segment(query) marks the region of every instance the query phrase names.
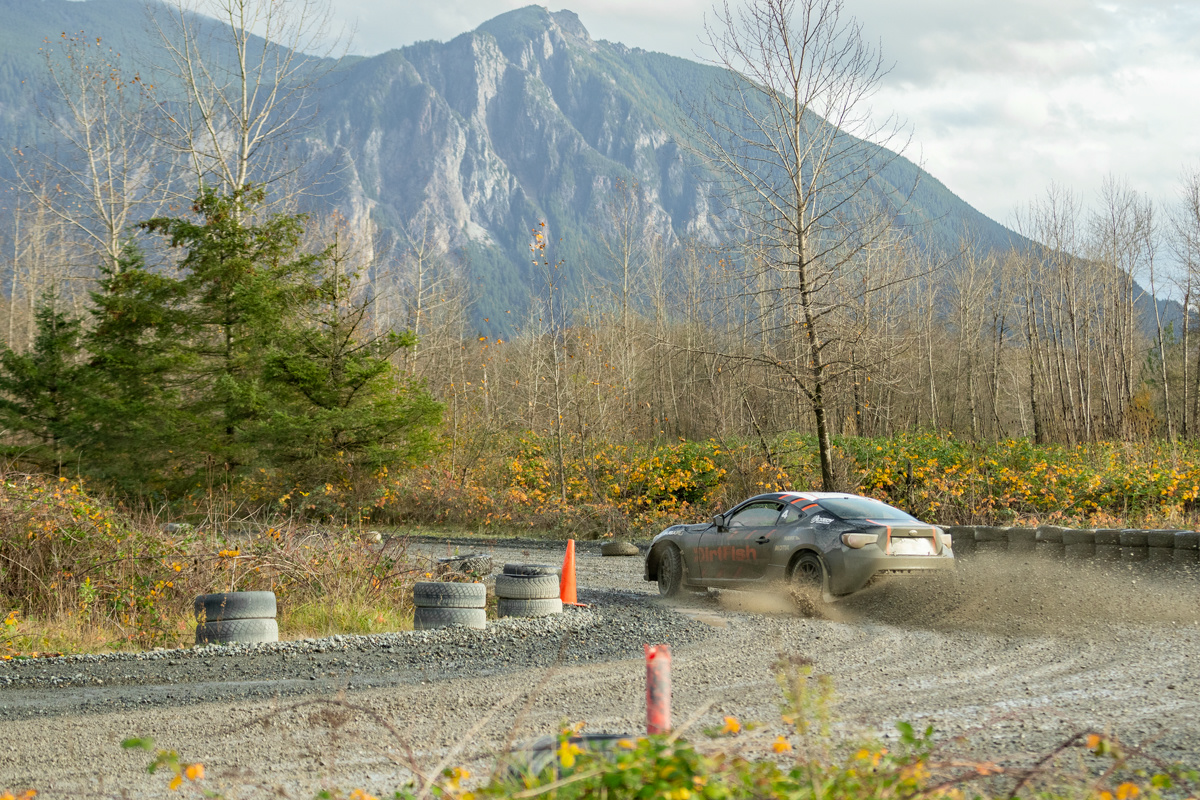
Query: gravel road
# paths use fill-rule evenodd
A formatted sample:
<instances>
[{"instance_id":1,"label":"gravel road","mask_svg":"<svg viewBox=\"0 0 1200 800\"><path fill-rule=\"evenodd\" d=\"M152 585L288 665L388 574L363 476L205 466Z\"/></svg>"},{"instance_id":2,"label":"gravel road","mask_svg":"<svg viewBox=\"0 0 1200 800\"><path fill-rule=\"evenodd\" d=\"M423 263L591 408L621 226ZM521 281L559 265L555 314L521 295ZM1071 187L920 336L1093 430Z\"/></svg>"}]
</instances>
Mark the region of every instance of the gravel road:
<instances>
[{"instance_id":1,"label":"gravel road","mask_svg":"<svg viewBox=\"0 0 1200 800\"><path fill-rule=\"evenodd\" d=\"M563 722L586 721L588 731L636 732L645 724L643 643L670 643L673 654L674 720L702 727L718 724L726 713L765 723L746 747L763 751L781 728L772 663L781 655L804 655L836 680L840 732L890 735L897 720L934 725L946 747L1008 763L1027 763L1078 730L1095 729L1144 743L1160 758L1200 763L1200 586L1193 575L1118 564L1106 569L1012 555L963 559L957 577L941 582L894 578L822 609L820 618L800 617L776 596L722 591L667 605L643 579L641 558L601 558L593 543L578 550L579 598L590 605L549 619L491 622L485 632L459 629L289 642L253 647L210 647L132 655L79 656L0 665L0 791L38 788L40 797L172 796L163 777L146 775L147 753L121 750L122 738L145 735L206 767L206 786L234 797L311 797L320 789L360 787L381 796L413 774L461 764L485 773L497 753L558 729ZM512 543L484 547L497 561L559 562L562 544ZM431 552L450 552L450 544L425 544Z\"/></svg>"}]
</instances>

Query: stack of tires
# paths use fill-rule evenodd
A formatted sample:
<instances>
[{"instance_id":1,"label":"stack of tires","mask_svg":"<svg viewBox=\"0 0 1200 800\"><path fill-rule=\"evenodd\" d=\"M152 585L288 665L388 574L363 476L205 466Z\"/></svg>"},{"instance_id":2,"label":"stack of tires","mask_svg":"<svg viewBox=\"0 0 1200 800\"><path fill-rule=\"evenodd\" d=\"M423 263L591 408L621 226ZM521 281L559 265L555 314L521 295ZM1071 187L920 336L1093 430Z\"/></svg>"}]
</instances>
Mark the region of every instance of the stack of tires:
<instances>
[{"instance_id":1,"label":"stack of tires","mask_svg":"<svg viewBox=\"0 0 1200 800\"><path fill-rule=\"evenodd\" d=\"M195 598L194 611L197 622L195 637L196 644L223 643L254 643L277 642L279 638L276 619L277 605L274 591L247 591L200 595Z\"/></svg>"},{"instance_id":2,"label":"stack of tires","mask_svg":"<svg viewBox=\"0 0 1200 800\"><path fill-rule=\"evenodd\" d=\"M486 586L481 583L437 582L419 582L414 585L414 630L426 630L458 625L481 629L486 625Z\"/></svg>"},{"instance_id":3,"label":"stack of tires","mask_svg":"<svg viewBox=\"0 0 1200 800\"><path fill-rule=\"evenodd\" d=\"M558 568L550 565L524 564L506 564L501 575L496 576L495 590L498 617L541 617L562 612L562 606Z\"/></svg>"}]
</instances>

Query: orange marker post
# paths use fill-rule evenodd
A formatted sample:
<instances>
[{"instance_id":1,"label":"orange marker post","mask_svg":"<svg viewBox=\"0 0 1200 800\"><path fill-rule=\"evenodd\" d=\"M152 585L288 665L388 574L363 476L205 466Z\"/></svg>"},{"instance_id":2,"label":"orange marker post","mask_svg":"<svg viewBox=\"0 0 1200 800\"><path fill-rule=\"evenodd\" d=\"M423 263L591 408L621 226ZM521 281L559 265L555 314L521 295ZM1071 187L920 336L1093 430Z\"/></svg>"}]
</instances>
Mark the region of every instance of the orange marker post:
<instances>
[{"instance_id":1,"label":"orange marker post","mask_svg":"<svg viewBox=\"0 0 1200 800\"><path fill-rule=\"evenodd\" d=\"M575 540L569 539L561 573L560 586L560 599L564 605L583 606L577 599L577 590L575 570Z\"/></svg>"},{"instance_id":2,"label":"orange marker post","mask_svg":"<svg viewBox=\"0 0 1200 800\"><path fill-rule=\"evenodd\" d=\"M670 672L671 658L669 644L653 645L645 645L646 675L647 735L669 733L671 726L671 677Z\"/></svg>"}]
</instances>

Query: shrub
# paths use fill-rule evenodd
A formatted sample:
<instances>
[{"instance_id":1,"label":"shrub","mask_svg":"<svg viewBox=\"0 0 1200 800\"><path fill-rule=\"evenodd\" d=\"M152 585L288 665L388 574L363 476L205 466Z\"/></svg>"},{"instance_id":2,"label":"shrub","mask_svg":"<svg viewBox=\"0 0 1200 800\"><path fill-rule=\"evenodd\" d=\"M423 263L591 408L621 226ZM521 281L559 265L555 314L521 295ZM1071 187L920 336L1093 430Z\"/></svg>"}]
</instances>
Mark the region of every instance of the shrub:
<instances>
[{"instance_id":1,"label":"shrub","mask_svg":"<svg viewBox=\"0 0 1200 800\"><path fill-rule=\"evenodd\" d=\"M300 524L291 519L276 523L225 520L224 525L179 526L170 533L152 519L137 520L76 482L44 476L10 475L0 480L0 589L6 602L0 645L11 653L48 649L54 638L64 647L78 649L88 637L100 648L191 644L193 634L192 599L201 593L271 589L279 596L284 635L387 630L412 624L411 586L428 568L410 555L405 539L394 538L373 547L362 541L356 531Z\"/></svg>"}]
</instances>

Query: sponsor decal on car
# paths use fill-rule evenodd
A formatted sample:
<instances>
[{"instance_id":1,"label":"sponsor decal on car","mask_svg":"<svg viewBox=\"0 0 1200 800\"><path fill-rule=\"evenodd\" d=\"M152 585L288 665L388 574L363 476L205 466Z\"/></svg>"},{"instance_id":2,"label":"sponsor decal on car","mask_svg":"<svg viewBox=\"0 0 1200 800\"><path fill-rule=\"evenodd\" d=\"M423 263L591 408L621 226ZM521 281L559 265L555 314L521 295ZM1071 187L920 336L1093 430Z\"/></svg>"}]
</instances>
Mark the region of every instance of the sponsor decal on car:
<instances>
[{"instance_id":1,"label":"sponsor decal on car","mask_svg":"<svg viewBox=\"0 0 1200 800\"><path fill-rule=\"evenodd\" d=\"M832 518L818 516L813 519L813 523L816 524L826 525L831 523L833 521Z\"/></svg>"},{"instance_id":2,"label":"sponsor decal on car","mask_svg":"<svg viewBox=\"0 0 1200 800\"><path fill-rule=\"evenodd\" d=\"M735 561L733 562L757 561L757 553L755 549L750 547L723 546L713 547L701 547L695 549L697 561L704 563L716 561L721 562Z\"/></svg>"}]
</instances>

